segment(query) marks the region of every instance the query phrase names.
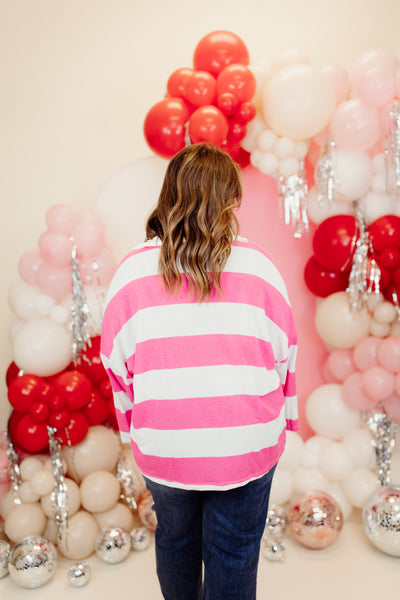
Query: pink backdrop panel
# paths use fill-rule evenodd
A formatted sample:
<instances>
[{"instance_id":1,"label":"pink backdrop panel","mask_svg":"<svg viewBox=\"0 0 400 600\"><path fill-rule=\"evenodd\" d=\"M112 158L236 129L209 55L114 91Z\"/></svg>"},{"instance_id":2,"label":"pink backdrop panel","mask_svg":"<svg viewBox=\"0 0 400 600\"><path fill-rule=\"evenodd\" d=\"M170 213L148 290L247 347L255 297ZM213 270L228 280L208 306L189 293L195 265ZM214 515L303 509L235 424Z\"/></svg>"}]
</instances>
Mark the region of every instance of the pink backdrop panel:
<instances>
[{"instance_id":1,"label":"pink backdrop panel","mask_svg":"<svg viewBox=\"0 0 400 600\"><path fill-rule=\"evenodd\" d=\"M308 289L304 281L304 268L308 259L312 254L312 236L316 226L310 226L310 232L299 239L294 238L290 225L284 225L280 219L277 181L250 166L243 169L243 199L238 215L242 235L263 247L280 271L286 283L294 314L298 335L299 346L297 364L297 382L299 401L300 433L305 440L313 433L306 420L305 413L305 403L310 393L316 388L325 383L322 376L323 364L327 356L326 348L317 334L314 323L316 298Z\"/></svg>"}]
</instances>

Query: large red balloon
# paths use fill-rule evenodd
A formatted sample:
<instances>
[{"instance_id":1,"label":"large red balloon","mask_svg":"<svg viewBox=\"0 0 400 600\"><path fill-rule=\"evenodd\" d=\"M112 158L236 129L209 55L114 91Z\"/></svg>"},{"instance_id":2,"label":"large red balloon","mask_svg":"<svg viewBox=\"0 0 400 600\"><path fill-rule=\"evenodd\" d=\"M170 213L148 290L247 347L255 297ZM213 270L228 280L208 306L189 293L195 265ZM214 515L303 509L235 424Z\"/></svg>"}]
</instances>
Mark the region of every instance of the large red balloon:
<instances>
[{"instance_id":1,"label":"large red balloon","mask_svg":"<svg viewBox=\"0 0 400 600\"><path fill-rule=\"evenodd\" d=\"M184 95L185 85L187 80L195 71L190 68L181 68L174 71L170 76L167 83L167 92L170 97L183 97Z\"/></svg>"},{"instance_id":2,"label":"large red balloon","mask_svg":"<svg viewBox=\"0 0 400 600\"><path fill-rule=\"evenodd\" d=\"M26 414L19 417L14 432L16 445L25 451L34 453L46 449L48 445L48 437L47 424L42 422L35 422L30 414Z\"/></svg>"},{"instance_id":3,"label":"large red balloon","mask_svg":"<svg viewBox=\"0 0 400 600\"><path fill-rule=\"evenodd\" d=\"M58 393L65 399L67 411L75 411L87 405L90 400L92 391L92 384L89 378L85 374L75 370L62 373L57 379L55 383L55 387Z\"/></svg>"},{"instance_id":4,"label":"large red balloon","mask_svg":"<svg viewBox=\"0 0 400 600\"><path fill-rule=\"evenodd\" d=\"M76 370L84 373L88 376L95 387L97 387L105 378L109 379L101 360L100 353L100 343L101 337L97 336L92 338L91 339L91 346L88 346L81 354L81 362L76 366Z\"/></svg>"},{"instance_id":5,"label":"large red balloon","mask_svg":"<svg viewBox=\"0 0 400 600\"><path fill-rule=\"evenodd\" d=\"M337 292L346 290L348 284L349 274L348 272L340 271L331 271L319 263L313 255L307 262L305 267L304 276L305 282L310 291L315 295L321 297L326 297Z\"/></svg>"},{"instance_id":6,"label":"large red balloon","mask_svg":"<svg viewBox=\"0 0 400 600\"><path fill-rule=\"evenodd\" d=\"M175 155L178 151L185 147L185 124L189 116L189 111L184 102L181 98L166 98L153 106L149 111L146 116L144 124L144 133L147 143L154 152L165 158L170 158Z\"/></svg>"},{"instance_id":7,"label":"large red balloon","mask_svg":"<svg viewBox=\"0 0 400 600\"><path fill-rule=\"evenodd\" d=\"M12 379L8 388L8 398L12 407L19 412L24 413L29 412L30 407L33 403L33 402L42 398L42 390L48 388L46 383L40 376L29 374L24 374L21 376L15 377Z\"/></svg>"},{"instance_id":8,"label":"large red balloon","mask_svg":"<svg viewBox=\"0 0 400 600\"><path fill-rule=\"evenodd\" d=\"M313 241L313 246L315 257L319 263L331 271L350 270L352 265L352 257L354 253L358 236L358 230L354 216L350 215L335 215L324 220L317 228L314 234Z\"/></svg>"},{"instance_id":9,"label":"large red balloon","mask_svg":"<svg viewBox=\"0 0 400 600\"><path fill-rule=\"evenodd\" d=\"M184 89L184 98L191 104L196 107L212 104L215 102L217 85L216 79L209 73L205 71L195 71L192 75L187 78Z\"/></svg>"},{"instance_id":10,"label":"large red balloon","mask_svg":"<svg viewBox=\"0 0 400 600\"><path fill-rule=\"evenodd\" d=\"M232 64L223 69L219 75L217 81L217 93L218 97L223 94L230 93L237 97L240 102L246 102L251 100L255 92L256 86L256 81L252 72L245 65L237 64Z\"/></svg>"},{"instance_id":11,"label":"large red balloon","mask_svg":"<svg viewBox=\"0 0 400 600\"><path fill-rule=\"evenodd\" d=\"M70 415L70 419L69 423L65 428L58 430L56 435L59 442L64 445L71 446L75 445L81 442L86 436L88 432L89 428L89 422L85 415L79 412L71 412Z\"/></svg>"},{"instance_id":12,"label":"large red balloon","mask_svg":"<svg viewBox=\"0 0 400 600\"><path fill-rule=\"evenodd\" d=\"M386 215L379 218L369 225L368 229L369 237L376 252L381 252L388 248L400 248L400 217L390 214L391 215Z\"/></svg>"},{"instance_id":13,"label":"large red balloon","mask_svg":"<svg viewBox=\"0 0 400 600\"><path fill-rule=\"evenodd\" d=\"M216 77L227 66L235 63L245 65L249 65L249 54L246 46L241 38L235 34L229 31L219 30L210 33L203 37L197 45L194 52L193 63L196 70L206 70Z\"/></svg>"},{"instance_id":14,"label":"large red balloon","mask_svg":"<svg viewBox=\"0 0 400 600\"><path fill-rule=\"evenodd\" d=\"M225 139L228 133L228 124L227 120L221 111L215 106L208 105L199 108L193 113L189 121L189 136L192 142L192 143L205 142L219 146Z\"/></svg>"}]
</instances>

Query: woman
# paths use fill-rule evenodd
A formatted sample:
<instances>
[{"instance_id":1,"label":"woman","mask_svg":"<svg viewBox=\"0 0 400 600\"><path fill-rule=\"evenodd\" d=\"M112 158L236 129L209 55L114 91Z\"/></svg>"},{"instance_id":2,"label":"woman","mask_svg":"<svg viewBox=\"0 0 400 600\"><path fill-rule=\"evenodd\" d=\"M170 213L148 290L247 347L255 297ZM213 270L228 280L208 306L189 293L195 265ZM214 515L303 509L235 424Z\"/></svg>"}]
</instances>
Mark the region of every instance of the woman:
<instances>
[{"instance_id":1,"label":"woman","mask_svg":"<svg viewBox=\"0 0 400 600\"><path fill-rule=\"evenodd\" d=\"M296 331L285 286L275 266L260 248L239 237L235 212L242 198L240 172L228 154L206 143L185 147L170 160L157 206L147 221L146 241L128 254L117 270L107 295L102 334L102 356L112 384L117 417L123 442L131 442L133 454L151 492L157 517L156 544L157 571L164 598L168 600L255 600L260 543L266 519L273 472L285 445L285 429L298 430L295 382Z\"/></svg>"}]
</instances>

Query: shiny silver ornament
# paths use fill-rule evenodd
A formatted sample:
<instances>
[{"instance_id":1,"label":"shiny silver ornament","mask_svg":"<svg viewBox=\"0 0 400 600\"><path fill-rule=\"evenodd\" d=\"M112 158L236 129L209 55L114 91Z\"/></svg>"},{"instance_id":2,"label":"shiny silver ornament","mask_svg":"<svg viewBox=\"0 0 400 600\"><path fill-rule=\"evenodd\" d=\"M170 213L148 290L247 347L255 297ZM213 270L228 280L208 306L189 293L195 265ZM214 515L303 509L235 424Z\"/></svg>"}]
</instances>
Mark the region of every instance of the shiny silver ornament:
<instances>
[{"instance_id":1,"label":"shiny silver ornament","mask_svg":"<svg viewBox=\"0 0 400 600\"><path fill-rule=\"evenodd\" d=\"M264 554L267 559L273 562L279 562L284 561L285 557L285 550L286 546L282 539L270 537L267 540L265 545Z\"/></svg>"},{"instance_id":2,"label":"shiny silver ornament","mask_svg":"<svg viewBox=\"0 0 400 600\"><path fill-rule=\"evenodd\" d=\"M132 549L138 551L143 551L149 547L151 538L150 533L145 527L137 527L130 532L131 541L132 545Z\"/></svg>"},{"instance_id":3,"label":"shiny silver ornament","mask_svg":"<svg viewBox=\"0 0 400 600\"><path fill-rule=\"evenodd\" d=\"M285 510L283 507L272 505L268 510L264 534L262 539L267 539L271 536L280 537L284 535L287 525L287 515Z\"/></svg>"},{"instance_id":4,"label":"shiny silver ornament","mask_svg":"<svg viewBox=\"0 0 400 600\"><path fill-rule=\"evenodd\" d=\"M363 524L367 536L376 547L385 553L396 557L400 557L400 487L394 486L385 486L378 489L364 505L362 513Z\"/></svg>"},{"instance_id":5,"label":"shiny silver ornament","mask_svg":"<svg viewBox=\"0 0 400 600\"><path fill-rule=\"evenodd\" d=\"M131 538L129 533L123 529L118 527L104 529L97 537L95 546L95 550L98 557L105 562L112 564L118 563L124 561L128 556L131 550Z\"/></svg>"},{"instance_id":6,"label":"shiny silver ornament","mask_svg":"<svg viewBox=\"0 0 400 600\"><path fill-rule=\"evenodd\" d=\"M9 563L8 567L11 579L20 586L26 588L36 588L48 582L54 575L57 563L57 551L53 544L46 539L40 536L30 536L25 538L19 543L14 546L10 553Z\"/></svg>"},{"instance_id":7,"label":"shiny silver ornament","mask_svg":"<svg viewBox=\"0 0 400 600\"><path fill-rule=\"evenodd\" d=\"M301 238L303 234L308 232L309 228L309 222L307 212L307 199L308 189L304 164L303 159L300 162L299 172L289 177L279 177L278 185L281 219L285 225L291 224L294 237Z\"/></svg>"},{"instance_id":8,"label":"shiny silver ornament","mask_svg":"<svg viewBox=\"0 0 400 600\"><path fill-rule=\"evenodd\" d=\"M91 573L90 566L85 562L76 562L69 566L67 570L67 579L69 584L74 587L81 587L85 585L89 582Z\"/></svg>"},{"instance_id":9,"label":"shiny silver ornament","mask_svg":"<svg viewBox=\"0 0 400 600\"><path fill-rule=\"evenodd\" d=\"M0 539L0 578L2 578L8 574L9 570L8 571L8 566L10 554L10 544L5 540Z\"/></svg>"}]
</instances>

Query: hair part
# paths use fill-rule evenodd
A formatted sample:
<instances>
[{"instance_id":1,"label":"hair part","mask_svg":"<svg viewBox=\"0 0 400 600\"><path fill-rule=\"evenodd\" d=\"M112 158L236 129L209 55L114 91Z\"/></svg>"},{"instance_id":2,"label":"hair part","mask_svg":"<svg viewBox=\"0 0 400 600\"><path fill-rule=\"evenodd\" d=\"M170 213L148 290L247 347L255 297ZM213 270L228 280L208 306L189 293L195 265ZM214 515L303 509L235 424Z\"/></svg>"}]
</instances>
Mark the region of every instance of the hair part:
<instances>
[{"instance_id":1,"label":"hair part","mask_svg":"<svg viewBox=\"0 0 400 600\"><path fill-rule=\"evenodd\" d=\"M177 153L169 162L160 194L157 206L148 219L146 227L146 241L158 236L162 242L159 261L159 272L169 293L178 292L182 283L182 271L186 277L191 290L199 302L204 301L214 288L221 294L220 277L231 251L231 246L239 231L239 223L233 211L241 205L242 191L240 169L228 154L216 147L205 143L189 145Z\"/></svg>"}]
</instances>

